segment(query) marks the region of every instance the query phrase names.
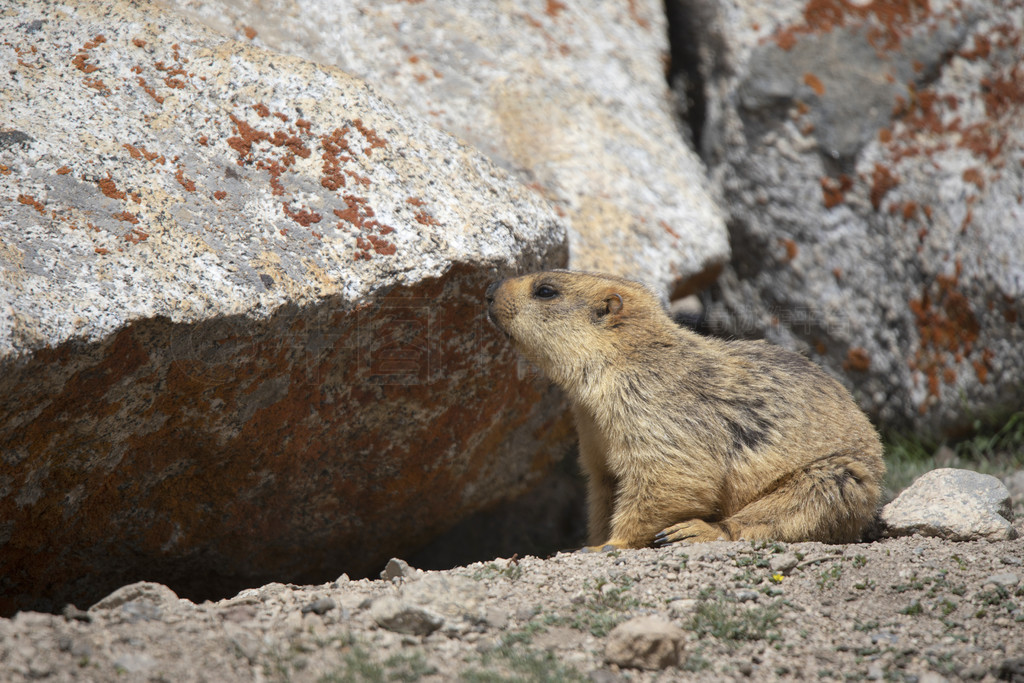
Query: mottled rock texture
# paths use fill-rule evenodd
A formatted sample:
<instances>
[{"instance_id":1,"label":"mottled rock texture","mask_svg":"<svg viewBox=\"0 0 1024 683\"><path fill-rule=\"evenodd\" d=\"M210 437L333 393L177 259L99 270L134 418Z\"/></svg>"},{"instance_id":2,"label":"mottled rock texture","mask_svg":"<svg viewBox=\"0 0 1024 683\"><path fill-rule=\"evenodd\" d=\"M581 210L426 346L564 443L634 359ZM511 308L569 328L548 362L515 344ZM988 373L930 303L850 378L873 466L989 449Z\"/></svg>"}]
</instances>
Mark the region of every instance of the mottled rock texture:
<instances>
[{"instance_id":1,"label":"mottled rock texture","mask_svg":"<svg viewBox=\"0 0 1024 683\"><path fill-rule=\"evenodd\" d=\"M658 670L676 666L681 660L681 645L685 638L685 632L670 621L658 616L643 616L634 618L619 625L609 634L605 652L606 660L621 667Z\"/></svg>"},{"instance_id":2,"label":"mottled rock texture","mask_svg":"<svg viewBox=\"0 0 1024 683\"><path fill-rule=\"evenodd\" d=\"M759 336L803 351L847 381L862 403L883 426L914 428L937 437L962 432L976 417L1019 409L1024 396L1024 241L1020 235L1024 217L1024 4L1019 0L995 3L971 0L919 1L785 0L767 4L753 1L672 0L695 42L706 105L700 144L727 206L734 257L718 283L709 314L712 327L739 336Z\"/></svg>"},{"instance_id":3,"label":"mottled rock texture","mask_svg":"<svg viewBox=\"0 0 1024 683\"><path fill-rule=\"evenodd\" d=\"M888 536L902 536L918 534L960 541L985 539L994 540L1013 540L1018 534L1012 523L1014 517L1011 498L1007 489L996 477L971 471L951 468L942 468L926 472L881 511L881 518Z\"/></svg>"},{"instance_id":4,"label":"mottled rock texture","mask_svg":"<svg viewBox=\"0 0 1024 683\"><path fill-rule=\"evenodd\" d=\"M123 583L143 578L161 581L189 598L217 595L272 579L306 581L379 570L388 557L410 551L466 514L527 488L561 455L569 432L553 394L519 378L516 358L483 317L482 294L489 280L511 272L565 264L565 229L543 200L461 143L378 97L364 83L337 70L238 43L163 9L135 2L31 2L7 4L0 14L0 457L0 612L28 605L57 609L67 600L83 606Z\"/></svg>"},{"instance_id":5,"label":"mottled rock texture","mask_svg":"<svg viewBox=\"0 0 1024 683\"><path fill-rule=\"evenodd\" d=\"M238 3L227 0L163 0L165 6L190 13L220 31L289 54L340 67L367 80L384 95L469 142L549 199L570 226L570 265L577 269L606 271L647 281L664 294L678 296L708 284L728 257L726 231L720 213L708 193L704 165L686 145L671 112L665 73L668 46L663 4L658 0L615 0L479 2L475 0L428 0L416 2L277 0Z\"/></svg>"}]
</instances>

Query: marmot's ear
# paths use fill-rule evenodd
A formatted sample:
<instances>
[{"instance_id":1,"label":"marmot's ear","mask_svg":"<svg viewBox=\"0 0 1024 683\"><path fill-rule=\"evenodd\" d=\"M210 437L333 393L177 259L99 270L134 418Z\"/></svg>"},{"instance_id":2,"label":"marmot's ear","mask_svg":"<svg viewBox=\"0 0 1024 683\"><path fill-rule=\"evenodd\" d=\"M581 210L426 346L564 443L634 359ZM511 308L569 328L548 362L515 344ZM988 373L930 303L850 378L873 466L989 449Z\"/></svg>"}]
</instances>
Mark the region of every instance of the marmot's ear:
<instances>
[{"instance_id":1,"label":"marmot's ear","mask_svg":"<svg viewBox=\"0 0 1024 683\"><path fill-rule=\"evenodd\" d=\"M615 315L622 311L624 305L623 298L617 293L613 292L609 292L606 296L602 303L602 305L598 310L597 314L599 318L609 314Z\"/></svg>"}]
</instances>

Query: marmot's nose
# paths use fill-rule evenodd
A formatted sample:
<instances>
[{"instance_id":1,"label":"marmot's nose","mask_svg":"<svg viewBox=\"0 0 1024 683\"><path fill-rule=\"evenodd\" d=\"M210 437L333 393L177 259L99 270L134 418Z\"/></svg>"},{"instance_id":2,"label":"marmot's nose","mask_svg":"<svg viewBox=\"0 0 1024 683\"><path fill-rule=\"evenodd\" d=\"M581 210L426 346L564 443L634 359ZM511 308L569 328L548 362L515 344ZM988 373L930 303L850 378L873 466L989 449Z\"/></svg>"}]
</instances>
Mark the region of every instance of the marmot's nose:
<instances>
[{"instance_id":1,"label":"marmot's nose","mask_svg":"<svg viewBox=\"0 0 1024 683\"><path fill-rule=\"evenodd\" d=\"M489 303L493 302L494 298L494 294L497 288L498 288L502 281L496 281L489 285L486 291L485 295L486 299Z\"/></svg>"}]
</instances>

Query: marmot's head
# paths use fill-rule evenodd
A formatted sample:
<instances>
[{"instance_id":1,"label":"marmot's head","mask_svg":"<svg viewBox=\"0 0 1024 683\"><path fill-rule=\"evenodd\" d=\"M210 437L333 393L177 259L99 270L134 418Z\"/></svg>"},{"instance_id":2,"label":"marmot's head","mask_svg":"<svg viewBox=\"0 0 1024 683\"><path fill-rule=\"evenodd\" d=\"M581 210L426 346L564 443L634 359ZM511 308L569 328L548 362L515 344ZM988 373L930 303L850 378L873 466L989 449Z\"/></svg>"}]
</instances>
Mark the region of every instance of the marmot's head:
<instances>
[{"instance_id":1,"label":"marmot's head","mask_svg":"<svg viewBox=\"0 0 1024 683\"><path fill-rule=\"evenodd\" d=\"M645 344L659 337L663 330L675 328L654 294L640 283L608 275L557 270L534 273L493 283L486 292L489 316L496 326L508 335L518 350L565 389L600 373L603 367L621 362L617 356L641 343Z\"/></svg>"}]
</instances>

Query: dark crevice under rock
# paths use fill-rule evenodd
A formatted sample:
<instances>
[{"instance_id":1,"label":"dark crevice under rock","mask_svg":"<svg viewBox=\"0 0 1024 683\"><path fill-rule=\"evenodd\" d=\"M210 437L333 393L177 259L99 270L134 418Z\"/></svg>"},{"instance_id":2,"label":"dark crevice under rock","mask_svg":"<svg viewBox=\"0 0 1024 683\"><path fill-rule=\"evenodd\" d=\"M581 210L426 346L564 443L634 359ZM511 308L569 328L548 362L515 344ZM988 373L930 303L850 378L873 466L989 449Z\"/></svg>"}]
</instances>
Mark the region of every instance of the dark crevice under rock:
<instances>
[{"instance_id":1,"label":"dark crevice under rock","mask_svg":"<svg viewBox=\"0 0 1024 683\"><path fill-rule=\"evenodd\" d=\"M687 4L679 0L665 0L665 7L670 54L670 62L667 75L669 85L676 93L678 98L679 114L689 131L693 149L700 153L706 113L706 100L704 79L701 72L698 40L700 23Z\"/></svg>"}]
</instances>

